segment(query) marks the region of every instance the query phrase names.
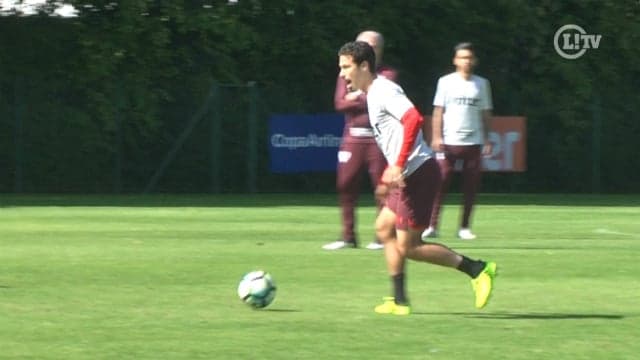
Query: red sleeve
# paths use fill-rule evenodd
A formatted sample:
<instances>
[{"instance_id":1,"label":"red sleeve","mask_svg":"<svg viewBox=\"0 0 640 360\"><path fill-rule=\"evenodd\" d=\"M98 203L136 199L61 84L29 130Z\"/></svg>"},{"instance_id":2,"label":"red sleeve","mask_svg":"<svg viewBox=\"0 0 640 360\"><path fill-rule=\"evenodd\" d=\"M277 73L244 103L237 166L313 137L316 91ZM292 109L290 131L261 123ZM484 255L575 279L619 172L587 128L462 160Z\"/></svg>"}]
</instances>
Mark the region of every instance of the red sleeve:
<instances>
[{"instance_id":1,"label":"red sleeve","mask_svg":"<svg viewBox=\"0 0 640 360\"><path fill-rule=\"evenodd\" d=\"M345 95L347 94L347 90L346 81L342 77L338 76L336 83L336 87L334 97L334 104L335 110L342 113L354 111L360 111L367 110L366 98L366 94L362 94L355 100L345 100Z\"/></svg>"},{"instance_id":2,"label":"red sleeve","mask_svg":"<svg viewBox=\"0 0 640 360\"><path fill-rule=\"evenodd\" d=\"M406 163L415 142L416 137L422 126L424 121L421 115L415 107L410 108L412 109L407 110L400 120L403 125L403 142L401 146L400 152L395 165L399 167L403 168Z\"/></svg>"}]
</instances>

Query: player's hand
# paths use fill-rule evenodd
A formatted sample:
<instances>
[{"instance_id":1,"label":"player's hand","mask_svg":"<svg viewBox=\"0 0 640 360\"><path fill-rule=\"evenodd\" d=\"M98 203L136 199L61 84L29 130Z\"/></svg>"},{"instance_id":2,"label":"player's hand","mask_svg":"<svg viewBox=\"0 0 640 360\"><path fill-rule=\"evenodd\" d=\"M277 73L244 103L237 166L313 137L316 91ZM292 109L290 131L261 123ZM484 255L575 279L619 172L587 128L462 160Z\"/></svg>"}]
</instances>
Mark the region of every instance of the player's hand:
<instances>
[{"instance_id":1,"label":"player's hand","mask_svg":"<svg viewBox=\"0 0 640 360\"><path fill-rule=\"evenodd\" d=\"M488 157L492 155L493 146L491 142L487 141L486 141L482 149L482 155L486 157Z\"/></svg>"},{"instance_id":2,"label":"player's hand","mask_svg":"<svg viewBox=\"0 0 640 360\"><path fill-rule=\"evenodd\" d=\"M376 186L375 192L374 192L376 200L381 203L383 203L387 196L389 192L389 186L386 184L381 183Z\"/></svg>"},{"instance_id":3,"label":"player's hand","mask_svg":"<svg viewBox=\"0 0 640 360\"><path fill-rule=\"evenodd\" d=\"M431 148L436 152L442 152L444 151L444 147L443 142L441 137L434 137L431 144Z\"/></svg>"},{"instance_id":4,"label":"player's hand","mask_svg":"<svg viewBox=\"0 0 640 360\"><path fill-rule=\"evenodd\" d=\"M350 92L348 92L344 97L344 99L350 101L354 101L358 99L361 94L362 96L362 91L358 90Z\"/></svg>"},{"instance_id":5,"label":"player's hand","mask_svg":"<svg viewBox=\"0 0 640 360\"><path fill-rule=\"evenodd\" d=\"M382 182L392 187L405 187L404 177L402 173L402 168L395 165L393 165L386 168L382 176Z\"/></svg>"}]
</instances>

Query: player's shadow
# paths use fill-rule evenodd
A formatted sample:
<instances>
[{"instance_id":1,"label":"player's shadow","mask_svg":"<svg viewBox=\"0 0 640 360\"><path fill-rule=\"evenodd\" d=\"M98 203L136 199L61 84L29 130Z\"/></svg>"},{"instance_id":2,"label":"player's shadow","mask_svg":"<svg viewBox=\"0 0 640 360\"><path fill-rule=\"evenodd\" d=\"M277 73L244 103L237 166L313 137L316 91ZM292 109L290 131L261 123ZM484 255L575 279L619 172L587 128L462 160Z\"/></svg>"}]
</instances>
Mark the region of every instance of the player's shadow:
<instances>
[{"instance_id":1,"label":"player's shadow","mask_svg":"<svg viewBox=\"0 0 640 360\"><path fill-rule=\"evenodd\" d=\"M423 315L446 315L463 316L469 318L501 320L569 320L592 319L617 320L623 319L628 316L617 314L591 314L569 313L513 313L509 312L489 313L491 312L483 313L457 312L451 313L422 312L412 312L412 314Z\"/></svg>"},{"instance_id":2,"label":"player's shadow","mask_svg":"<svg viewBox=\"0 0 640 360\"><path fill-rule=\"evenodd\" d=\"M270 312L282 312L286 313L301 312L300 310L294 309L285 309L273 308L269 308L267 309L263 309L263 311Z\"/></svg>"}]
</instances>

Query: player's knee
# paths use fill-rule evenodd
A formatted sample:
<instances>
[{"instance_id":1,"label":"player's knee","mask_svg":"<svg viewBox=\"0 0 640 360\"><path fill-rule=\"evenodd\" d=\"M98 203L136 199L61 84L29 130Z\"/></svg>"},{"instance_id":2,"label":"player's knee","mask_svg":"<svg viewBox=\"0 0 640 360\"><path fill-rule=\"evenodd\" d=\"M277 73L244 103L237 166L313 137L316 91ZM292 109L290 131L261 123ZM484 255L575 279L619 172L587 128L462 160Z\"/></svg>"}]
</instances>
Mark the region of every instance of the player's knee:
<instances>
[{"instance_id":1,"label":"player's knee","mask_svg":"<svg viewBox=\"0 0 640 360\"><path fill-rule=\"evenodd\" d=\"M376 235L380 240L385 241L389 238L389 229L382 224L380 224L377 222L375 227L375 231Z\"/></svg>"},{"instance_id":2,"label":"player's knee","mask_svg":"<svg viewBox=\"0 0 640 360\"><path fill-rule=\"evenodd\" d=\"M406 242L398 242L397 246L397 250L399 254L403 257L409 257L411 253L412 249L410 245Z\"/></svg>"},{"instance_id":3,"label":"player's knee","mask_svg":"<svg viewBox=\"0 0 640 360\"><path fill-rule=\"evenodd\" d=\"M389 223L381 219L378 219L375 224L375 228L376 236L383 242L389 241L393 236L393 224L390 225Z\"/></svg>"}]
</instances>

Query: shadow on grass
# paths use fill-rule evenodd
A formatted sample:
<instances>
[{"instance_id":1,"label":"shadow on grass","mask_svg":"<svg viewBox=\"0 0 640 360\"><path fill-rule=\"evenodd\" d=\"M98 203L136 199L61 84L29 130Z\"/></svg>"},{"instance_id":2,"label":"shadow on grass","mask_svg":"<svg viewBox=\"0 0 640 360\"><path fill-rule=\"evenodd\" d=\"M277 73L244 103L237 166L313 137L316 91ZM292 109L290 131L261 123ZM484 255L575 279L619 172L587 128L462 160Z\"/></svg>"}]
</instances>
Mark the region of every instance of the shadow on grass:
<instances>
[{"instance_id":1,"label":"shadow on grass","mask_svg":"<svg viewBox=\"0 0 640 360\"><path fill-rule=\"evenodd\" d=\"M277 308L273 309L269 308L267 309L263 309L260 311L273 312L279 312L288 313L301 312L301 310L293 309L279 309Z\"/></svg>"},{"instance_id":2,"label":"shadow on grass","mask_svg":"<svg viewBox=\"0 0 640 360\"><path fill-rule=\"evenodd\" d=\"M469 318L501 320L573 320L592 319L615 320L620 320L630 316L629 315L611 314L591 314L569 313L513 313L509 312L483 313L456 312L452 313L420 312L412 312L412 314L421 315L444 315L463 316Z\"/></svg>"}]
</instances>

